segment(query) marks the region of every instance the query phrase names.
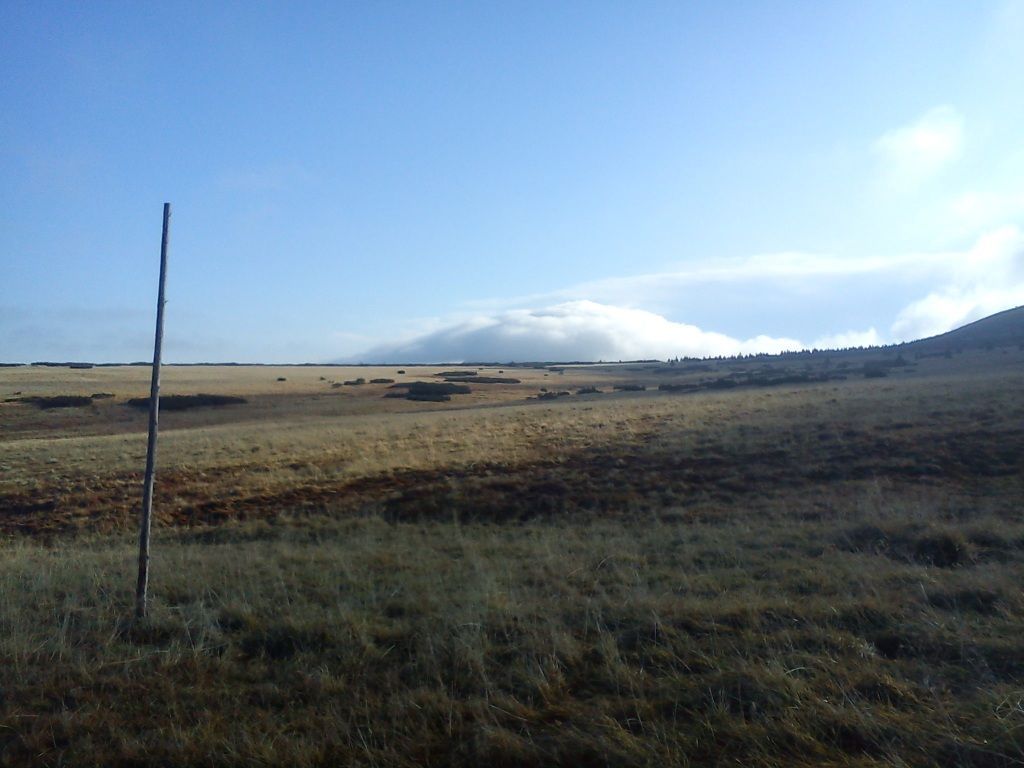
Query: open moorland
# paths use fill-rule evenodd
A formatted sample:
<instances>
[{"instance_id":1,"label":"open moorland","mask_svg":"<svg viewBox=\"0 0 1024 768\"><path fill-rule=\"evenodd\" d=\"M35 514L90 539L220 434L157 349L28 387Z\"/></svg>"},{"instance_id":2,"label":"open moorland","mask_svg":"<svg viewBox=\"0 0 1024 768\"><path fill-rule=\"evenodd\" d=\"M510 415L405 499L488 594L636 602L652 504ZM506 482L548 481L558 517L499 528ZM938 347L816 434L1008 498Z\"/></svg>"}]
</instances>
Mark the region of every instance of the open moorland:
<instances>
[{"instance_id":1,"label":"open moorland","mask_svg":"<svg viewBox=\"0 0 1024 768\"><path fill-rule=\"evenodd\" d=\"M1016 344L959 351L861 351L733 360L588 366L360 367L173 366L164 369L149 619L132 622L136 530L145 450L147 367L0 367L0 763L12 765L671 765L1024 766L1024 351Z\"/></svg>"}]
</instances>

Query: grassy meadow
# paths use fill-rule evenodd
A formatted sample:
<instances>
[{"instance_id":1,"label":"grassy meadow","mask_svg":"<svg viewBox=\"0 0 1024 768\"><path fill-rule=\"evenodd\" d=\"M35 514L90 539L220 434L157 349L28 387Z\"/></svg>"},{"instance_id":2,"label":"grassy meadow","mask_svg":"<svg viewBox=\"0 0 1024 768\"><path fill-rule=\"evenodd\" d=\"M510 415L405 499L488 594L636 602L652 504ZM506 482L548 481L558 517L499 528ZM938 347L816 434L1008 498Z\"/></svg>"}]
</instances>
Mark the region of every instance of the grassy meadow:
<instances>
[{"instance_id":1,"label":"grassy meadow","mask_svg":"<svg viewBox=\"0 0 1024 768\"><path fill-rule=\"evenodd\" d=\"M434 381L449 368L171 367L164 371L164 394L237 394L247 403L162 414L149 618L132 622L137 518L145 447L145 411L124 404L148 391L147 368L0 368L0 763L11 765L594 765L1014 766L1024 764L1024 398L1024 354L1015 348L909 361L876 378L826 357L771 361L775 371L841 373L803 382L753 385L750 370L764 362L724 361L669 370L654 365L471 370L520 382L480 384L440 404L385 397L391 385L369 380ZM82 407L42 408L25 398L109 394Z\"/></svg>"}]
</instances>

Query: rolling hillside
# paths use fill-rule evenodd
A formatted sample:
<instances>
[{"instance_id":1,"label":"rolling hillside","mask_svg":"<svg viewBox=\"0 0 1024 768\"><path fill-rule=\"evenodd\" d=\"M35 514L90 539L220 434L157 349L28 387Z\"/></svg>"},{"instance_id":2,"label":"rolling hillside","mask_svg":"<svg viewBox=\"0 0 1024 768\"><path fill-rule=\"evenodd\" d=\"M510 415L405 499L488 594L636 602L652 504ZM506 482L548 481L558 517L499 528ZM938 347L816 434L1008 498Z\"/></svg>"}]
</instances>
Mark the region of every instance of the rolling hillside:
<instances>
[{"instance_id":1,"label":"rolling hillside","mask_svg":"<svg viewBox=\"0 0 1024 768\"><path fill-rule=\"evenodd\" d=\"M957 350L1019 345L1024 343L1024 307L1017 307L987 317L940 335L908 343L905 347L917 352L943 352L947 350Z\"/></svg>"}]
</instances>

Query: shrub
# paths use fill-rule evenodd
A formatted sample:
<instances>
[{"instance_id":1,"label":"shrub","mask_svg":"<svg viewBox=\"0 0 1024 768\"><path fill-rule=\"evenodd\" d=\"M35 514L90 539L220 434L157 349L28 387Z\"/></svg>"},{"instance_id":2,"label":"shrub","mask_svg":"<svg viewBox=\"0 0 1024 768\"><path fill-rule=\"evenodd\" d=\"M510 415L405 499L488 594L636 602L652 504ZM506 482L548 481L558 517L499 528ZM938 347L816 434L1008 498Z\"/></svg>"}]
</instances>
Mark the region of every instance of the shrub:
<instances>
[{"instance_id":1,"label":"shrub","mask_svg":"<svg viewBox=\"0 0 1024 768\"><path fill-rule=\"evenodd\" d=\"M197 407L216 407L239 404L244 404L248 401L243 397L199 393L194 395L160 395L160 410L165 411L179 411ZM148 409L150 404L150 397L129 399L125 404L132 407Z\"/></svg>"},{"instance_id":2,"label":"shrub","mask_svg":"<svg viewBox=\"0 0 1024 768\"><path fill-rule=\"evenodd\" d=\"M571 395L570 391L548 391L544 390L537 397L537 399L544 400L551 400Z\"/></svg>"},{"instance_id":3,"label":"shrub","mask_svg":"<svg viewBox=\"0 0 1024 768\"><path fill-rule=\"evenodd\" d=\"M444 377L446 382L466 382L484 384L518 384L522 382L519 379L507 377L490 377L473 374L465 376L448 376Z\"/></svg>"},{"instance_id":4,"label":"shrub","mask_svg":"<svg viewBox=\"0 0 1024 768\"><path fill-rule=\"evenodd\" d=\"M663 383L658 386L659 391L676 392L674 391L685 392L691 392L701 389L700 385L695 384L677 383Z\"/></svg>"},{"instance_id":5,"label":"shrub","mask_svg":"<svg viewBox=\"0 0 1024 768\"><path fill-rule=\"evenodd\" d=\"M92 397L86 396L65 396L58 396L46 397L40 396L23 398L22 401L36 405L38 408L46 410L56 408L83 407L92 404Z\"/></svg>"},{"instance_id":6,"label":"shrub","mask_svg":"<svg viewBox=\"0 0 1024 768\"><path fill-rule=\"evenodd\" d=\"M422 395L439 394L467 394L471 392L471 388L466 385L447 382L442 383L430 382L413 382L406 384L394 385L399 387L406 388L410 394Z\"/></svg>"},{"instance_id":7,"label":"shrub","mask_svg":"<svg viewBox=\"0 0 1024 768\"><path fill-rule=\"evenodd\" d=\"M864 363L863 373L865 378L885 378L888 374L888 370L883 364L877 363Z\"/></svg>"},{"instance_id":8,"label":"shrub","mask_svg":"<svg viewBox=\"0 0 1024 768\"><path fill-rule=\"evenodd\" d=\"M704 386L708 389L716 390L719 389L730 389L738 386L738 382L732 379L724 378L719 378L709 382Z\"/></svg>"},{"instance_id":9,"label":"shrub","mask_svg":"<svg viewBox=\"0 0 1024 768\"><path fill-rule=\"evenodd\" d=\"M471 390L469 386L447 382L412 382L392 384L390 389L407 391L403 392L388 392L384 397L403 397L408 400L419 401L440 402L449 401L452 394L469 394Z\"/></svg>"}]
</instances>

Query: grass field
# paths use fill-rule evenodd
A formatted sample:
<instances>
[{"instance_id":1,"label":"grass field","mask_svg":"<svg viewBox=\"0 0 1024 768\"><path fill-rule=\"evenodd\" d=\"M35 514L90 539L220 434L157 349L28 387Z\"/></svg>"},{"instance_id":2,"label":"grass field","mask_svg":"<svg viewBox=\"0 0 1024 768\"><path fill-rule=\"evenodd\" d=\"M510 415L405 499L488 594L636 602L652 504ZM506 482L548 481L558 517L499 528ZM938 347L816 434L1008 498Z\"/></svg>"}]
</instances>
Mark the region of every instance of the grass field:
<instances>
[{"instance_id":1,"label":"grass field","mask_svg":"<svg viewBox=\"0 0 1024 768\"><path fill-rule=\"evenodd\" d=\"M520 384L481 384L443 404L384 398L390 384L344 385L355 378L436 381L445 368L167 368L164 393L239 395L247 403L163 414L152 571L152 614L145 622L131 622L137 517L145 446L145 412L124 403L147 392L146 368L0 368L0 460L0 754L5 765L691 765L1008 766L1024 764L1024 397L1024 355L1013 349L922 359L866 379L857 362L829 380L762 386L744 384L754 362L731 361L667 370L641 365L542 369L472 369L481 375L516 377ZM77 408L39 408L24 398L112 394ZM772 363L776 371L836 371L838 361L817 357ZM665 383L707 386L696 391L656 391ZM647 391L612 391L630 383Z\"/></svg>"}]
</instances>

